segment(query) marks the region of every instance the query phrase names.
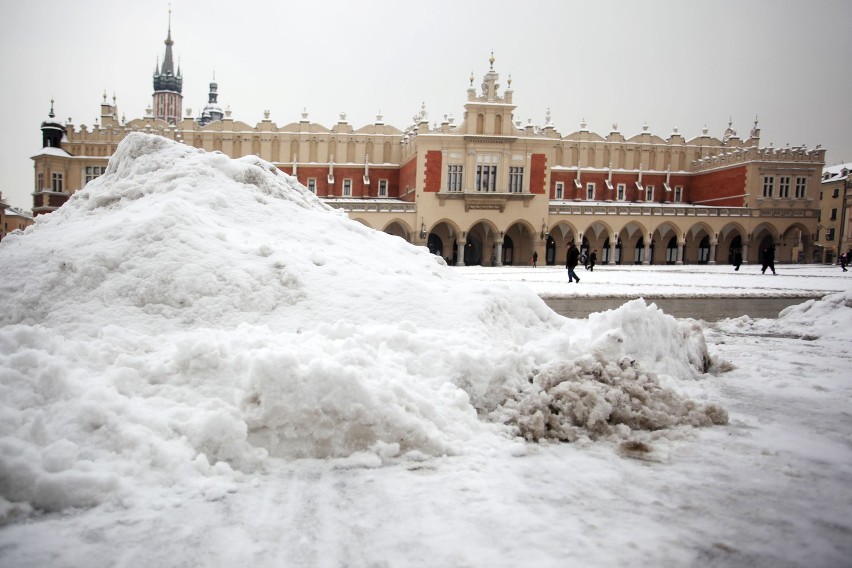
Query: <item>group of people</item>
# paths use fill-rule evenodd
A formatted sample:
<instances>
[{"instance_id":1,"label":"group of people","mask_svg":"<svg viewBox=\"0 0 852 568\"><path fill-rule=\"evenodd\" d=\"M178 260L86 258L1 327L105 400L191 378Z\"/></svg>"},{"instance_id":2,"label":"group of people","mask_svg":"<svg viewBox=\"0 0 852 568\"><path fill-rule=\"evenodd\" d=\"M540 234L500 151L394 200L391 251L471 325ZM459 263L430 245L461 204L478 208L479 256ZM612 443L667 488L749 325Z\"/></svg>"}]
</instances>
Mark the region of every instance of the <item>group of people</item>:
<instances>
[{"instance_id":1,"label":"group of people","mask_svg":"<svg viewBox=\"0 0 852 568\"><path fill-rule=\"evenodd\" d=\"M569 283L576 281L578 284L580 280L575 271L581 260L586 270L593 271L595 265L597 260L596 248L592 252L586 255L586 251L581 252L573 241L568 246L566 261L566 268L568 272Z\"/></svg>"}]
</instances>

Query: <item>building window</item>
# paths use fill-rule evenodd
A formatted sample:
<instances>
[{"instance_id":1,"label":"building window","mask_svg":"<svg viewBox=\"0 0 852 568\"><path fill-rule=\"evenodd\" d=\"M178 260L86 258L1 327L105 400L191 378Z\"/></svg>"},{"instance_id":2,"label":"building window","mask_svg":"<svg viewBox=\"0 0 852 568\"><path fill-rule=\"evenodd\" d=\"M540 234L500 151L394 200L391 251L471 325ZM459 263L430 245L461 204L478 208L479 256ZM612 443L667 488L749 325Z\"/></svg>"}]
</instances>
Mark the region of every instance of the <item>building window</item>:
<instances>
[{"instance_id":1,"label":"building window","mask_svg":"<svg viewBox=\"0 0 852 568\"><path fill-rule=\"evenodd\" d=\"M837 213L838 209L836 208L832 208L830 212L830 219L831 221L835 221L837 218Z\"/></svg>"},{"instance_id":2,"label":"building window","mask_svg":"<svg viewBox=\"0 0 852 568\"><path fill-rule=\"evenodd\" d=\"M316 178L309 178L307 182L307 187L310 192L316 194L316 182L317 182Z\"/></svg>"},{"instance_id":3,"label":"building window","mask_svg":"<svg viewBox=\"0 0 852 568\"><path fill-rule=\"evenodd\" d=\"M789 176L783 176L779 178L779 197L784 198L789 198L791 179Z\"/></svg>"},{"instance_id":4,"label":"building window","mask_svg":"<svg viewBox=\"0 0 852 568\"><path fill-rule=\"evenodd\" d=\"M764 198L769 198L773 196L774 184L774 176L764 176L763 181L763 192L762 194Z\"/></svg>"},{"instance_id":5,"label":"building window","mask_svg":"<svg viewBox=\"0 0 852 568\"><path fill-rule=\"evenodd\" d=\"M42 173L38 173L37 176L37 191L40 192L44 191L44 174Z\"/></svg>"},{"instance_id":6,"label":"building window","mask_svg":"<svg viewBox=\"0 0 852 568\"><path fill-rule=\"evenodd\" d=\"M595 184L591 182L586 184L586 199L589 200L594 200L595 198Z\"/></svg>"},{"instance_id":7,"label":"building window","mask_svg":"<svg viewBox=\"0 0 852 568\"><path fill-rule=\"evenodd\" d=\"M477 191L488 192L492 192L496 191L497 169L498 157L489 155L479 155L477 158L476 183L475 187Z\"/></svg>"},{"instance_id":8,"label":"building window","mask_svg":"<svg viewBox=\"0 0 852 568\"><path fill-rule=\"evenodd\" d=\"M683 187L681 186L675 186L674 193L674 202L678 202L676 203L682 202L683 196Z\"/></svg>"},{"instance_id":9,"label":"building window","mask_svg":"<svg viewBox=\"0 0 852 568\"><path fill-rule=\"evenodd\" d=\"M104 174L106 170L106 166L86 166L85 170L85 174L84 185L97 178Z\"/></svg>"},{"instance_id":10,"label":"building window","mask_svg":"<svg viewBox=\"0 0 852 568\"><path fill-rule=\"evenodd\" d=\"M447 187L448 191L458 192L462 191L463 175L463 165L448 165L448 172Z\"/></svg>"},{"instance_id":11,"label":"building window","mask_svg":"<svg viewBox=\"0 0 852 568\"><path fill-rule=\"evenodd\" d=\"M830 229L826 229L826 241L833 241L834 239L835 233L835 229L833 228L828 228Z\"/></svg>"},{"instance_id":12,"label":"building window","mask_svg":"<svg viewBox=\"0 0 852 568\"><path fill-rule=\"evenodd\" d=\"M564 182L556 182L555 187L555 199L563 199L564 197Z\"/></svg>"},{"instance_id":13,"label":"building window","mask_svg":"<svg viewBox=\"0 0 852 568\"><path fill-rule=\"evenodd\" d=\"M654 186L652 185L648 185L645 189L645 200L649 202L655 201L654 200Z\"/></svg>"},{"instance_id":14,"label":"building window","mask_svg":"<svg viewBox=\"0 0 852 568\"><path fill-rule=\"evenodd\" d=\"M521 193L523 190L523 181L524 167L509 167L509 192L514 193Z\"/></svg>"},{"instance_id":15,"label":"building window","mask_svg":"<svg viewBox=\"0 0 852 568\"><path fill-rule=\"evenodd\" d=\"M51 190L54 192L63 192L63 174L59 173L52 173L52 183Z\"/></svg>"},{"instance_id":16,"label":"building window","mask_svg":"<svg viewBox=\"0 0 852 568\"><path fill-rule=\"evenodd\" d=\"M806 192L806 182L807 178L803 177L797 177L796 180L795 194L795 198L800 199L805 198Z\"/></svg>"},{"instance_id":17,"label":"building window","mask_svg":"<svg viewBox=\"0 0 852 568\"><path fill-rule=\"evenodd\" d=\"M384 179L380 180L379 179L378 192L378 196L382 197L386 197L388 193L388 180Z\"/></svg>"},{"instance_id":18,"label":"building window","mask_svg":"<svg viewBox=\"0 0 852 568\"><path fill-rule=\"evenodd\" d=\"M621 183L619 183L618 185L617 183L616 199L619 201L623 201L625 198L625 194L626 188L625 184Z\"/></svg>"},{"instance_id":19,"label":"building window","mask_svg":"<svg viewBox=\"0 0 852 568\"><path fill-rule=\"evenodd\" d=\"M832 197L835 198L839 197L839 187L838 189L837 187L833 189Z\"/></svg>"},{"instance_id":20,"label":"building window","mask_svg":"<svg viewBox=\"0 0 852 568\"><path fill-rule=\"evenodd\" d=\"M344 197L348 197L352 195L352 180L350 179L344 179L343 182L342 194Z\"/></svg>"}]
</instances>

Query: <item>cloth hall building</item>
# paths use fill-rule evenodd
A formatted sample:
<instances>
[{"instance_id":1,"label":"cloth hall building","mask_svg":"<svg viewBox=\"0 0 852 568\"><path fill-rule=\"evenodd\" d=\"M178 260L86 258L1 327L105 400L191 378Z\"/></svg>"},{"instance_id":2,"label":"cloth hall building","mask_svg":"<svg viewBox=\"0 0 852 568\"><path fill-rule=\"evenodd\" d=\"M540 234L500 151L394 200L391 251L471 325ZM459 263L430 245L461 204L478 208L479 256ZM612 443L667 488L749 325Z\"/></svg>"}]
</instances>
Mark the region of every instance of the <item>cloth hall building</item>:
<instances>
[{"instance_id":1,"label":"cloth hall building","mask_svg":"<svg viewBox=\"0 0 852 568\"><path fill-rule=\"evenodd\" d=\"M607 264L729 263L738 248L747 263L757 263L768 246L775 248L777 262L820 262L815 240L819 213L814 197L820 191L825 149L761 147L757 122L744 140L729 125L720 139L704 132L690 139L675 130L666 139L647 130L626 139L615 124L608 134L591 133L583 122L575 133L561 134L548 116L544 125L522 124L514 118L515 97L510 78L503 88L492 57L478 86L470 76L461 120L450 117L430 122L424 107L405 130L384 123L380 114L373 123L355 128L342 114L336 125L314 124L304 112L298 120L279 126L268 117L253 125L235 119L218 105L218 84L211 82L207 105L197 118L183 111L182 76L172 63L172 40L169 28L162 65L155 69L153 101L144 118L120 119L115 101L102 100L100 119L90 128L56 120L52 102L49 118L41 124L43 147L34 159L33 215L47 214L60 206L76 191L103 172L118 143L131 131L154 133L208 151L220 151L232 157L254 154L294 176L324 202L366 225L426 247L455 265L527 265L535 251L545 264L564 264L566 246L574 240L582 248L597 249L599 262Z\"/></svg>"}]
</instances>

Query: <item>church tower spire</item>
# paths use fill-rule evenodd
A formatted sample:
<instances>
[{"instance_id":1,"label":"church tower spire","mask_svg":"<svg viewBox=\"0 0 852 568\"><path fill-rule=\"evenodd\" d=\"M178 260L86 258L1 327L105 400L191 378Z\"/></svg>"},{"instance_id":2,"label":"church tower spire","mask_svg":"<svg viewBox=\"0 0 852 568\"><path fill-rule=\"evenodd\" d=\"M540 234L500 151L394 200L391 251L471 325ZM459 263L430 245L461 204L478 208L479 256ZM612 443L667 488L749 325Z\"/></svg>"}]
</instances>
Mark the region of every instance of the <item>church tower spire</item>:
<instances>
[{"instance_id":1,"label":"church tower spire","mask_svg":"<svg viewBox=\"0 0 852 568\"><path fill-rule=\"evenodd\" d=\"M153 99L154 118L166 121L170 124L175 124L181 119L182 107L182 78L180 68L175 72L172 47L174 43L171 34L171 9L169 9L168 31L165 43L166 47L162 65L155 68L153 79L154 94Z\"/></svg>"}]
</instances>

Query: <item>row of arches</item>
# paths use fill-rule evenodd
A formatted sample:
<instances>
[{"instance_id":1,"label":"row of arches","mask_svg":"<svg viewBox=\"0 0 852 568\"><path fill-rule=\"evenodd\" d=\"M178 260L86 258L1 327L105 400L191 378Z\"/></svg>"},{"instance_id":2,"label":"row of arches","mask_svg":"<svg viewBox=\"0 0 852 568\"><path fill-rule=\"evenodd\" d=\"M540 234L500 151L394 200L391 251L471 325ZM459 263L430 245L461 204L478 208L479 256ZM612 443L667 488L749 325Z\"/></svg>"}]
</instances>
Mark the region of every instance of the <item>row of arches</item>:
<instances>
[{"instance_id":1,"label":"row of arches","mask_svg":"<svg viewBox=\"0 0 852 568\"><path fill-rule=\"evenodd\" d=\"M727 223L718 231L706 223L695 223L686 228L667 221L651 228L633 221L619 229L614 229L601 220L582 228L563 220L548 229L535 230L527 221L517 221L501 231L489 220L478 221L464 230L451 220L443 220L416 236L402 220L393 220L383 228L384 232L427 246L431 253L442 256L450 265L506 266L530 264L534 252L538 254L539 264L564 265L567 246L574 241L584 252L596 251L599 264L732 264L738 252L746 263L761 263L766 250L774 249L776 263L805 262L813 248L805 225L792 223L781 231L771 223L761 223L749 231L738 222Z\"/></svg>"}]
</instances>

